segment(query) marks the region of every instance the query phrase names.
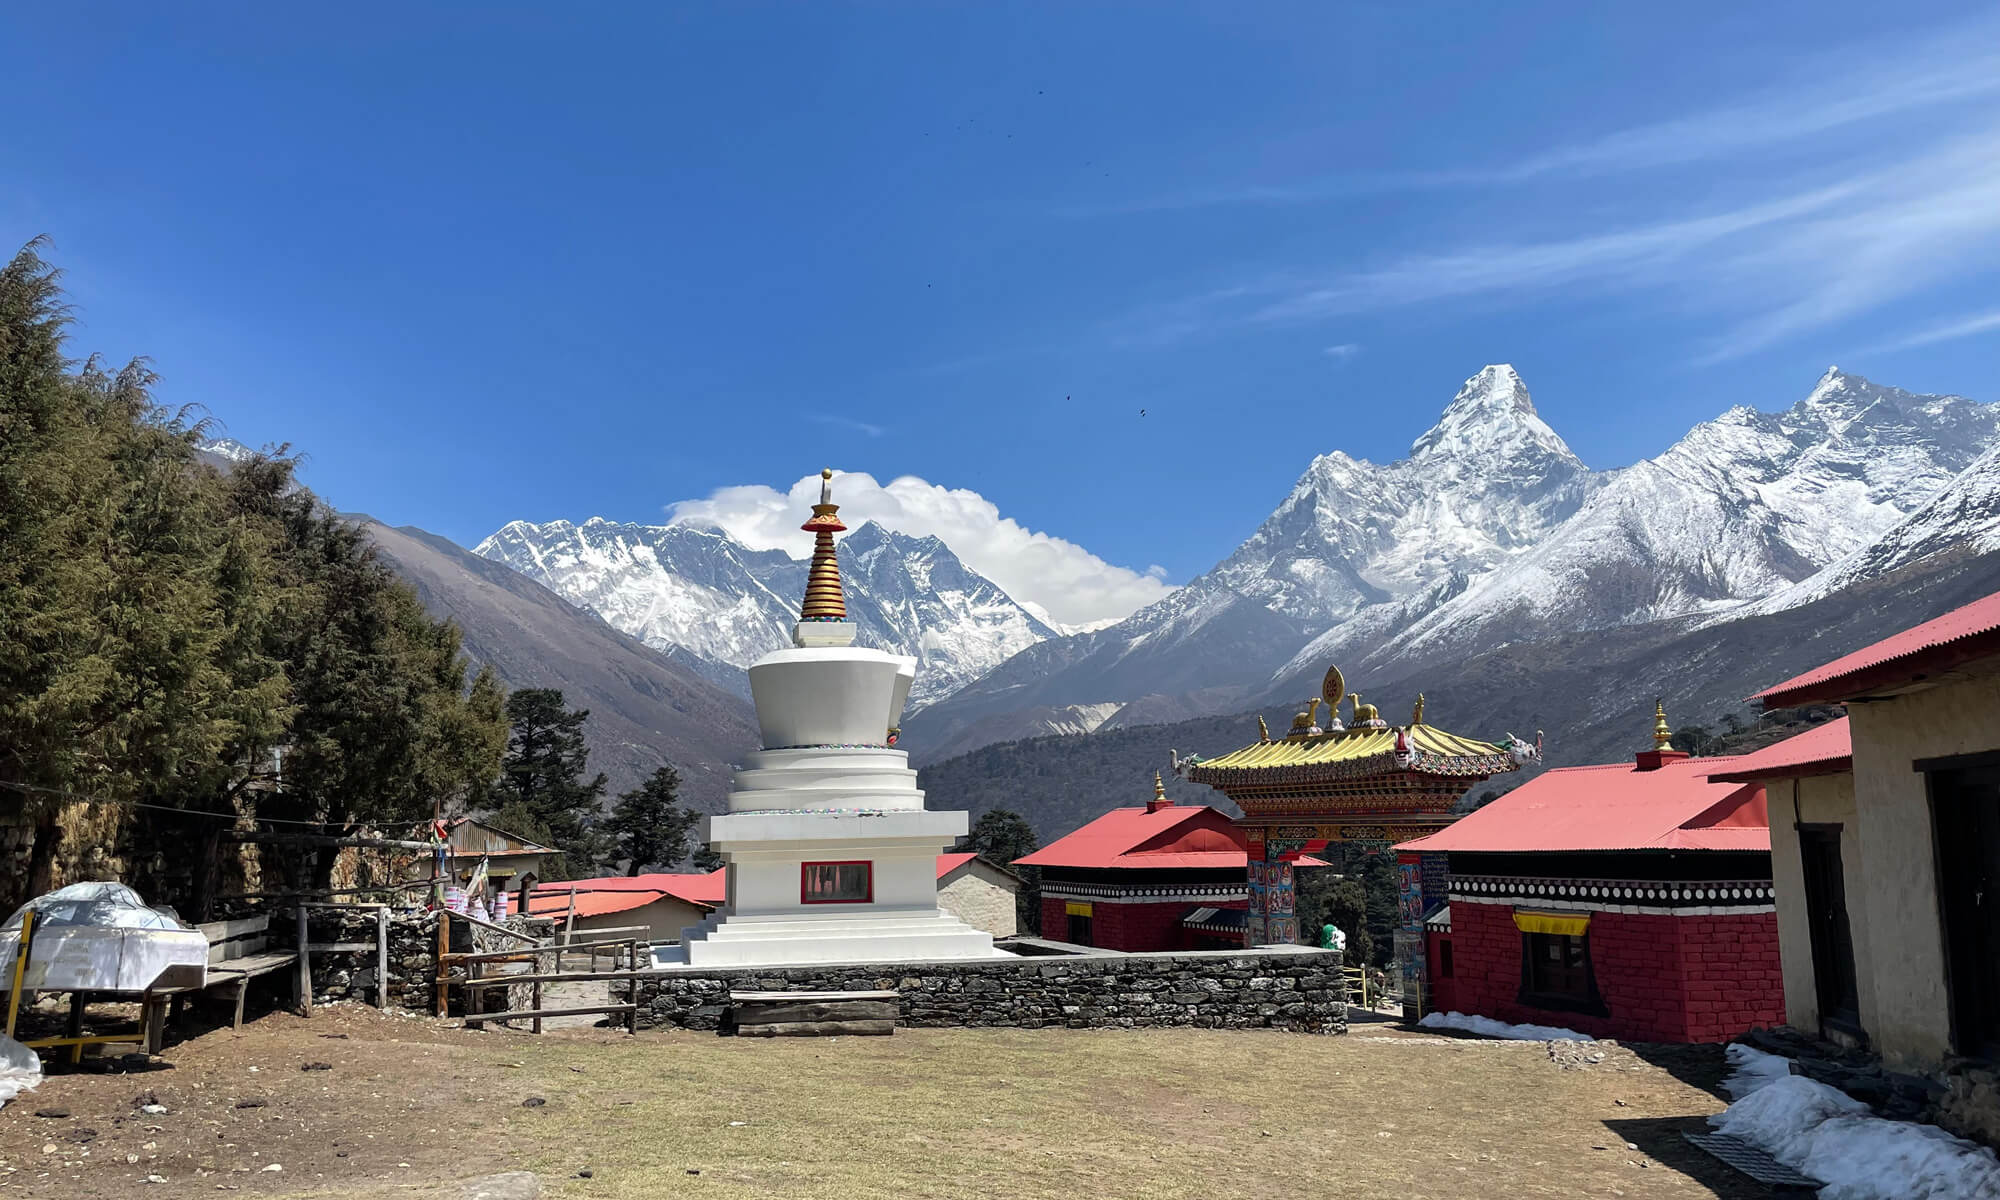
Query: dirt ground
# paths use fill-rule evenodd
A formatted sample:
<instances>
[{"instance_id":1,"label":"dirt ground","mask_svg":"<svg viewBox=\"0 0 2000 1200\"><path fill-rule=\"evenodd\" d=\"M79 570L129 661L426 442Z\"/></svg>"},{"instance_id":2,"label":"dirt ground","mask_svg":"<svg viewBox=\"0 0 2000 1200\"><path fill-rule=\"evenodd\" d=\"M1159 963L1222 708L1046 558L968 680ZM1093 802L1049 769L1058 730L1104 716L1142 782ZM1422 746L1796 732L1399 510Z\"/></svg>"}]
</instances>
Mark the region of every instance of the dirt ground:
<instances>
[{"instance_id":1,"label":"dirt ground","mask_svg":"<svg viewBox=\"0 0 2000 1200\"><path fill-rule=\"evenodd\" d=\"M338 1005L305 1019L281 1013L181 1041L146 1065L63 1068L0 1113L0 1197L211 1196L222 1190L265 1196L459 1197L465 1180L505 1170L535 1170L552 1197L1161 1197L1339 1196L1421 1198L1562 1196L1751 1197L1765 1193L1687 1147L1678 1134L1723 1105L1710 1090L1721 1069L1716 1049L1596 1046L1601 1062L1557 1063L1543 1044L1441 1039L1368 1024L1341 1038L1217 1031L899 1030L892 1038L740 1039L670 1032L631 1036L593 1028L546 1034L483 1032Z\"/></svg>"}]
</instances>

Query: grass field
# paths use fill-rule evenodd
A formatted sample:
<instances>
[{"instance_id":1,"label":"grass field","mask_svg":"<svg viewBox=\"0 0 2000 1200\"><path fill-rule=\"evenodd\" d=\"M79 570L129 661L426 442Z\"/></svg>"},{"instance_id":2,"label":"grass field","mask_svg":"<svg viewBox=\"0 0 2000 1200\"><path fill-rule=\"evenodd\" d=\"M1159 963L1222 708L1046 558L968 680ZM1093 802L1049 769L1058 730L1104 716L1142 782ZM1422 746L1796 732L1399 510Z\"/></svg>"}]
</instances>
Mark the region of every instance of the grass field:
<instances>
[{"instance_id":1,"label":"grass field","mask_svg":"<svg viewBox=\"0 0 2000 1200\"><path fill-rule=\"evenodd\" d=\"M1667 1196L1762 1195L1683 1146L1678 1133L1721 1105L1704 1087L1719 1056L1707 1050L1643 1057L1611 1046L1602 1062L1564 1070L1542 1046L1373 1035L1321 1038L1262 1032L900 1030L893 1038L749 1040L680 1033L481 1033L339 1007L305 1021L282 1013L168 1048L162 1068L142 1073L59 1075L0 1113L0 1193L43 1197L207 1195L226 1189L271 1196L456 1196L463 1180L506 1169L536 1170L553 1197L910 1197L1135 1198ZM147 1116L133 1106L150 1097L169 1111Z\"/></svg>"}]
</instances>

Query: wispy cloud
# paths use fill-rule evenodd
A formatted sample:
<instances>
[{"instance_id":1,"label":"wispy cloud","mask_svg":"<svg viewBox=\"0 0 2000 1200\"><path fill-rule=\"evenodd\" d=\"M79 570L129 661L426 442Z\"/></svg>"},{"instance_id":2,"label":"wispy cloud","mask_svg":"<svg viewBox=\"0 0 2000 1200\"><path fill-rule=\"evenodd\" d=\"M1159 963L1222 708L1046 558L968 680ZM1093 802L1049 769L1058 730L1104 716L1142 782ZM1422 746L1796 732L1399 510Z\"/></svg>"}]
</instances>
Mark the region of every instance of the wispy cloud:
<instances>
[{"instance_id":1,"label":"wispy cloud","mask_svg":"<svg viewBox=\"0 0 2000 1200\"><path fill-rule=\"evenodd\" d=\"M1337 361L1344 361L1360 353L1362 348L1358 343L1342 343L1325 347L1321 353Z\"/></svg>"},{"instance_id":2,"label":"wispy cloud","mask_svg":"<svg viewBox=\"0 0 2000 1200\"><path fill-rule=\"evenodd\" d=\"M817 423L836 428L845 429L872 438L880 437L887 431L886 427L853 419L824 414L808 414L808 419Z\"/></svg>"},{"instance_id":3,"label":"wispy cloud","mask_svg":"<svg viewBox=\"0 0 2000 1200\"><path fill-rule=\"evenodd\" d=\"M1959 319L1915 333L1893 341L1869 348L1868 353L1885 353L1920 347L1989 332L2000 331L2000 308L1972 317Z\"/></svg>"},{"instance_id":4,"label":"wispy cloud","mask_svg":"<svg viewBox=\"0 0 2000 1200\"><path fill-rule=\"evenodd\" d=\"M1385 192L1523 184L1549 179L1573 179L1688 165L1796 143L1901 116L1921 116L1928 124L1936 109L2000 96L2000 22L1989 18L1965 26L1864 49L1868 61L1894 64L1893 70L1857 71L1853 49L1805 60L1781 82L1724 105L1527 154L1512 161L1443 170L1376 170L1351 168L1298 180L1201 188L1070 211L1073 217L1239 205L1298 205Z\"/></svg>"},{"instance_id":5,"label":"wispy cloud","mask_svg":"<svg viewBox=\"0 0 2000 1200\"><path fill-rule=\"evenodd\" d=\"M1718 317L1721 329L1702 361L1728 359L1813 328L1830 325L1951 277L2000 265L2000 119L1970 134L1840 178L1776 182L1765 199L1705 214L1593 231L1562 239L1478 244L1448 251L1410 253L1375 267L1310 274L1288 269L1128 317L1116 331L1127 342L1170 341L1222 327L1304 323L1403 306L1477 297L1525 300L1555 289L1571 293L1663 293L1685 310Z\"/></svg>"}]
</instances>

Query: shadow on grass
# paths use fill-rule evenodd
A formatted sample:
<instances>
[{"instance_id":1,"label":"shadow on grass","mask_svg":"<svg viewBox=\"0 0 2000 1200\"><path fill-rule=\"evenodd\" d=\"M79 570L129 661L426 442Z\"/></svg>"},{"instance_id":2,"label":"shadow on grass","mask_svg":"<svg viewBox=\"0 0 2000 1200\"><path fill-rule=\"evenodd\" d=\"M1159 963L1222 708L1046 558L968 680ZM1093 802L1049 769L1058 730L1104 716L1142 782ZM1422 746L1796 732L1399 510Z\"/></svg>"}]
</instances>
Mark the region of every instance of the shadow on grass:
<instances>
[{"instance_id":1,"label":"shadow on grass","mask_svg":"<svg viewBox=\"0 0 2000 1200\"><path fill-rule=\"evenodd\" d=\"M1681 1173L1727 1200L1746 1200L1771 1196L1768 1189L1685 1141L1683 1132L1707 1132L1710 1128L1703 1116L1615 1119L1604 1122L1614 1141L1611 1152L1629 1155L1642 1154L1661 1166ZM1637 1152L1626 1149L1628 1143L1638 1147Z\"/></svg>"},{"instance_id":2,"label":"shadow on grass","mask_svg":"<svg viewBox=\"0 0 2000 1200\"><path fill-rule=\"evenodd\" d=\"M1643 1061L1671 1075L1682 1083L1706 1092L1726 1104L1730 1099L1721 1086L1723 1080L1730 1072L1724 1052L1725 1046L1717 1044L1665 1044L1638 1042L1622 1042L1622 1046Z\"/></svg>"}]
</instances>

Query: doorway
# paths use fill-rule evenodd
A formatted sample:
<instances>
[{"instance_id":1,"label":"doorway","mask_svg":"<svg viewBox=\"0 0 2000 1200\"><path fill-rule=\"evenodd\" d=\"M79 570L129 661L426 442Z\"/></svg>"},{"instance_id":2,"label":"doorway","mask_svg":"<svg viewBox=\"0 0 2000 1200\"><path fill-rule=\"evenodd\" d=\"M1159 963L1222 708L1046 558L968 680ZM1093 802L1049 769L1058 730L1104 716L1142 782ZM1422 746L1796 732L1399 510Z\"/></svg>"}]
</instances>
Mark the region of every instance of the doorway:
<instances>
[{"instance_id":1,"label":"doorway","mask_svg":"<svg viewBox=\"0 0 2000 1200\"><path fill-rule=\"evenodd\" d=\"M1818 1012L1823 1033L1830 1030L1852 1036L1860 1036L1857 977L1845 891L1839 825L1800 825L1799 835Z\"/></svg>"},{"instance_id":2,"label":"doorway","mask_svg":"<svg viewBox=\"0 0 2000 1200\"><path fill-rule=\"evenodd\" d=\"M1930 772L1938 869L1938 888L1954 1046L1962 1055L2000 1058L2000 766L1984 766Z\"/></svg>"}]
</instances>

